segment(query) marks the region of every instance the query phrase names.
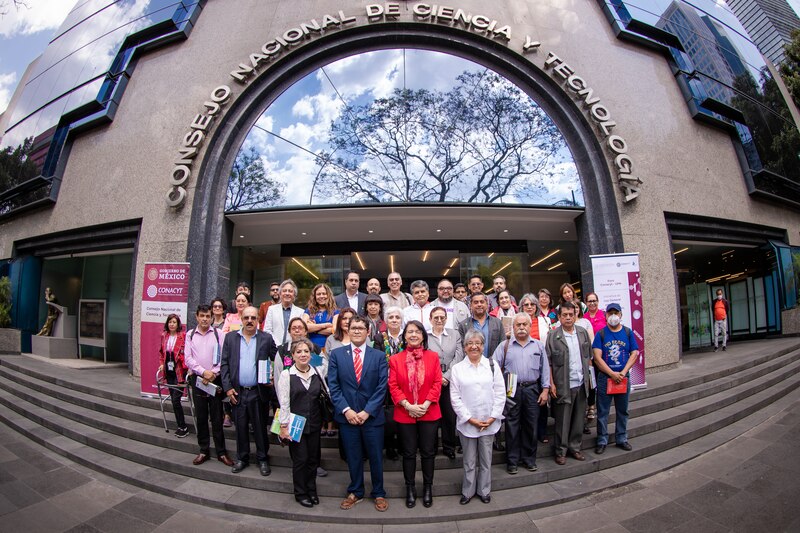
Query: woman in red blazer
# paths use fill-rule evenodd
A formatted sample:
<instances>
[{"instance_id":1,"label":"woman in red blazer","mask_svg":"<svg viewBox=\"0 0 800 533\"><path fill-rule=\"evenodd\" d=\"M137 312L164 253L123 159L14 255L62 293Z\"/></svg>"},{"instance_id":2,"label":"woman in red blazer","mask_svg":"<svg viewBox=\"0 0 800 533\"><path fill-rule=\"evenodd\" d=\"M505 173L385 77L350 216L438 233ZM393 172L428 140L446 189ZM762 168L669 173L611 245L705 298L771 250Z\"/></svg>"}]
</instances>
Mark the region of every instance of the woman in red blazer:
<instances>
[{"instance_id":1,"label":"woman in red blazer","mask_svg":"<svg viewBox=\"0 0 800 533\"><path fill-rule=\"evenodd\" d=\"M180 316L171 313L167 318L161 338L159 350L159 369L169 385L184 384L186 380L186 367L184 358L185 334L182 330ZM181 390L170 388L170 395L178 428L174 433L179 439L187 436L189 431L186 425L181 399L183 395Z\"/></svg>"},{"instance_id":2,"label":"woman in red blazer","mask_svg":"<svg viewBox=\"0 0 800 533\"><path fill-rule=\"evenodd\" d=\"M423 505L429 508L432 504L432 489L437 433L441 413L439 403L442 381L442 373L438 353L427 349L428 341L427 334L422 323L413 319L406 326L403 333L406 349L389 358L389 390L396 406L393 417L397 424L402 449L404 477L407 491L406 504L408 508L414 507L416 502L415 476L417 451L419 448L423 477Z\"/></svg>"}]
</instances>

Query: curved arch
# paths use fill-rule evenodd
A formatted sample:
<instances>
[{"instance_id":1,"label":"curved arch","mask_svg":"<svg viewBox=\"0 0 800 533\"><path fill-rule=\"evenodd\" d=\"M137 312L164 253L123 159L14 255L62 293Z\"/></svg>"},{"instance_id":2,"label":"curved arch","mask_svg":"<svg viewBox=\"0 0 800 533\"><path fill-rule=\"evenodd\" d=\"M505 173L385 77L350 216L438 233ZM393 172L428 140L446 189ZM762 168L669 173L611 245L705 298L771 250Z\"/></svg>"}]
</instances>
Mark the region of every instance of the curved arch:
<instances>
[{"instance_id":1,"label":"curved arch","mask_svg":"<svg viewBox=\"0 0 800 533\"><path fill-rule=\"evenodd\" d=\"M531 96L551 118L562 132L570 149L581 180L586 207L584 214L577 219L581 272L589 272L589 255L622 251L622 242L620 224L612 181L602 148L590 125L572 100L553 80L519 54L496 42L463 30L426 23L382 23L345 29L319 38L287 54L253 80L231 106L210 140L197 179L191 213L187 259L195 267L190 286L190 307L226 288L229 281L231 228L224 215L225 193L230 169L241 145L255 120L280 94L298 80L323 65L359 52L403 47L428 49L453 54L486 66L499 73ZM586 279L583 286L591 288L591 280Z\"/></svg>"}]
</instances>

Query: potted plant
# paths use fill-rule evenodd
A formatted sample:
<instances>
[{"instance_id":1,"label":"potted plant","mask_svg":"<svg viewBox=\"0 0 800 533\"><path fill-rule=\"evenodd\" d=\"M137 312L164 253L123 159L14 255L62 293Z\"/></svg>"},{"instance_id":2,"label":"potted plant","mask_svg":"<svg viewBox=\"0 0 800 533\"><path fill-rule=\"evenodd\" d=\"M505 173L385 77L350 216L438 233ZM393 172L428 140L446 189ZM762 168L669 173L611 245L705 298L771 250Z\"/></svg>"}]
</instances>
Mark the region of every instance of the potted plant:
<instances>
[{"instance_id":1,"label":"potted plant","mask_svg":"<svg viewBox=\"0 0 800 533\"><path fill-rule=\"evenodd\" d=\"M21 336L19 330L10 328L11 322L11 285L9 277L0 277L0 353L6 353L19 354L21 349Z\"/></svg>"}]
</instances>

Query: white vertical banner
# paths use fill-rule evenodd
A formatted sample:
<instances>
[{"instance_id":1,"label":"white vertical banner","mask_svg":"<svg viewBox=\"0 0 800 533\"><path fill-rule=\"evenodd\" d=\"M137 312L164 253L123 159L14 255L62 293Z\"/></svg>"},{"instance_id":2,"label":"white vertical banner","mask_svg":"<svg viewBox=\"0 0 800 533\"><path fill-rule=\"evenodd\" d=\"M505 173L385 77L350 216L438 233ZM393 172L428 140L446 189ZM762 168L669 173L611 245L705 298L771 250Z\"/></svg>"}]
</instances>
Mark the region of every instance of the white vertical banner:
<instances>
[{"instance_id":1,"label":"white vertical banner","mask_svg":"<svg viewBox=\"0 0 800 533\"><path fill-rule=\"evenodd\" d=\"M632 388L641 388L646 387L645 371L645 350L642 296L642 288L640 280L639 253L624 253L618 254L594 255L590 257L592 264L594 292L598 295L599 308L604 310L609 303L618 303L622 309L622 324L630 328L635 336L639 349L639 357L630 372L631 384Z\"/></svg>"}]
</instances>

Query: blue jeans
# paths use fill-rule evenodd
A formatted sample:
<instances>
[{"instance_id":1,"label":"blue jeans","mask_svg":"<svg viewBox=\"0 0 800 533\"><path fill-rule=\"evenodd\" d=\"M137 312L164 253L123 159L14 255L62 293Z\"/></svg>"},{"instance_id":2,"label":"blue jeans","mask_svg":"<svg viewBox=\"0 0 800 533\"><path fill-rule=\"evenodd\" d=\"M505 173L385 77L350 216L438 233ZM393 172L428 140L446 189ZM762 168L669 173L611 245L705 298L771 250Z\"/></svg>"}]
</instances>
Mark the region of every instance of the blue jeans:
<instances>
[{"instance_id":1,"label":"blue jeans","mask_svg":"<svg viewBox=\"0 0 800 533\"><path fill-rule=\"evenodd\" d=\"M608 445L608 419L610 412L611 403L614 402L616 414L615 435L615 443L620 444L627 442L627 426L629 415L628 411L630 391L630 377L628 380L628 386L626 394L606 394L608 376L602 373L598 372L597 393L597 445Z\"/></svg>"}]
</instances>

